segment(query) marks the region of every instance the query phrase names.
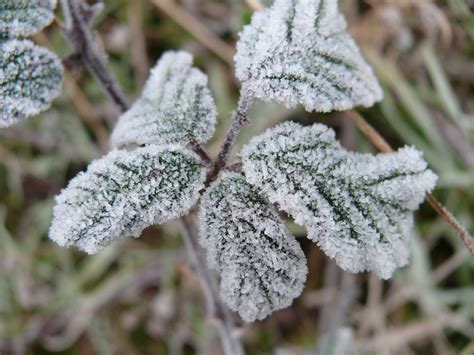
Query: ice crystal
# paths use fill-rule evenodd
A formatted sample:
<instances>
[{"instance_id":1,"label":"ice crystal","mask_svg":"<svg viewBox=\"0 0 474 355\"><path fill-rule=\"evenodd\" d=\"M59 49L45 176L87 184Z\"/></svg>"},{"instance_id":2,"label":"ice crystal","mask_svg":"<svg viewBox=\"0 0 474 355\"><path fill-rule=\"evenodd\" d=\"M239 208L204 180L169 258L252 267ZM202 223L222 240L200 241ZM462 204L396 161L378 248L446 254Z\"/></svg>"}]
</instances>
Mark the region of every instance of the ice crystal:
<instances>
[{"instance_id":1,"label":"ice crystal","mask_svg":"<svg viewBox=\"0 0 474 355\"><path fill-rule=\"evenodd\" d=\"M28 40L14 40L0 41L0 106L1 112L0 127L5 127L16 123L22 119L39 113L47 109L54 98L59 95L63 77L63 68L59 58L55 54L44 48L37 46Z\"/></svg>"},{"instance_id":2,"label":"ice crystal","mask_svg":"<svg viewBox=\"0 0 474 355\"><path fill-rule=\"evenodd\" d=\"M87 171L79 174L69 184L56 198L53 221L49 233L50 238L63 247L73 245L90 254L99 251L117 239L129 236L138 237L143 229L153 224L160 223L182 216L197 200L204 181L205 172L198 158L194 153L173 147L160 147L150 145L133 151L115 150L98 160L92 162Z\"/></svg>"},{"instance_id":3,"label":"ice crystal","mask_svg":"<svg viewBox=\"0 0 474 355\"><path fill-rule=\"evenodd\" d=\"M277 101L289 107L303 104L307 111L327 112L333 110L346 110L358 105L371 106L382 98L382 91L372 70L362 57L357 46L351 37L345 31L346 23L338 8L337 0L276 0L271 7L254 14L250 25L245 27L237 44L237 53L235 57L237 77L251 89L256 97L268 101Z\"/></svg>"},{"instance_id":4,"label":"ice crystal","mask_svg":"<svg viewBox=\"0 0 474 355\"><path fill-rule=\"evenodd\" d=\"M51 23L54 18L54 11L57 1L55 0L0 0L0 38L6 38L28 36L35 34Z\"/></svg>"},{"instance_id":5,"label":"ice crystal","mask_svg":"<svg viewBox=\"0 0 474 355\"><path fill-rule=\"evenodd\" d=\"M289 233L275 210L240 174L227 172L222 174L210 187L203 197L200 213L200 224L201 244L207 250L209 263L220 273L221 279L220 292L224 301L232 310L237 311L244 320L248 322L264 318L274 311L289 306L294 298L298 297L302 291L306 277L307 270L305 257L297 241Z\"/></svg>"},{"instance_id":6,"label":"ice crystal","mask_svg":"<svg viewBox=\"0 0 474 355\"><path fill-rule=\"evenodd\" d=\"M303 127L295 123L288 122L280 125L253 139L242 151L243 169L249 182L262 189L272 202L291 215L297 223L307 228L309 238L318 243L325 253L332 258L344 269L351 272L372 271L382 278L389 278L397 267L407 265L409 258L409 235L413 220L413 212L424 199L425 193L433 189L437 178L422 158L422 153L412 147L404 147L395 153L374 155L349 152L342 148L336 140L334 132L326 126L317 124L310 127Z\"/></svg>"},{"instance_id":7,"label":"ice crystal","mask_svg":"<svg viewBox=\"0 0 474 355\"><path fill-rule=\"evenodd\" d=\"M112 142L114 146L119 147L129 145L141 145L150 143L161 144L166 144L170 143L184 145L193 139L200 143L207 141L213 134L216 121L216 108L212 97L207 85L207 76L192 66L192 56L185 52L166 52L152 71L149 79L143 91L142 97L133 105L131 109L121 116L112 135Z\"/></svg>"}]
</instances>

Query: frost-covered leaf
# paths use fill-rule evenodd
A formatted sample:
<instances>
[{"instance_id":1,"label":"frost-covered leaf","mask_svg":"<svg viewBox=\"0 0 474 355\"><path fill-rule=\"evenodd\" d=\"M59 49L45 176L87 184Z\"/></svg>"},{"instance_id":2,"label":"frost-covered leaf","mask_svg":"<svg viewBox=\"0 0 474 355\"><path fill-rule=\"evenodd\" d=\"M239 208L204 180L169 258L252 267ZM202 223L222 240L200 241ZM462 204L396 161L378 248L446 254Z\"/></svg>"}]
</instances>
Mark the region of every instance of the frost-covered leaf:
<instances>
[{"instance_id":1,"label":"frost-covered leaf","mask_svg":"<svg viewBox=\"0 0 474 355\"><path fill-rule=\"evenodd\" d=\"M275 210L239 173L224 173L212 184L203 197L200 213L200 223L201 245L207 250L209 263L220 273L221 279L220 290L222 298L231 309L238 312L243 319L248 322L264 318L276 310L288 307L302 292L307 274L306 259L297 241L290 234Z\"/></svg>"},{"instance_id":2,"label":"frost-covered leaf","mask_svg":"<svg viewBox=\"0 0 474 355\"><path fill-rule=\"evenodd\" d=\"M131 151L114 150L102 158L91 163L88 169L70 181L69 185L57 196L53 219L49 235L51 239L63 247L73 245L90 254L99 251L117 239L130 236L138 237L144 228L157 223L162 223L181 216L187 212L197 200L205 177L205 170L197 156L191 152L173 147L161 148L153 145Z\"/></svg>"},{"instance_id":3,"label":"frost-covered leaf","mask_svg":"<svg viewBox=\"0 0 474 355\"><path fill-rule=\"evenodd\" d=\"M57 1L55 0L0 0L0 38L7 38L33 35L41 30L52 22L54 18L54 11Z\"/></svg>"},{"instance_id":4,"label":"frost-covered leaf","mask_svg":"<svg viewBox=\"0 0 474 355\"><path fill-rule=\"evenodd\" d=\"M159 144L176 144L185 145L192 139L200 143L207 141L213 134L216 121L216 108L211 93L207 86L207 76L192 66L192 57L188 52L166 52L152 70L148 81L143 91L142 97L133 105L131 109L121 116L112 135L112 144L117 147L129 145L140 145L152 143Z\"/></svg>"},{"instance_id":5,"label":"frost-covered leaf","mask_svg":"<svg viewBox=\"0 0 474 355\"><path fill-rule=\"evenodd\" d=\"M362 57L357 46L351 37L345 31L346 23L338 8L337 0L276 0L270 8L255 13L250 24L245 27L237 44L236 65L236 75L257 97L266 101L276 101L292 107L302 103L308 111L327 112L333 110L346 110L358 105L371 106L382 98L382 91L372 70Z\"/></svg>"},{"instance_id":6,"label":"frost-covered leaf","mask_svg":"<svg viewBox=\"0 0 474 355\"><path fill-rule=\"evenodd\" d=\"M352 272L373 271L382 278L389 278L397 267L407 265L409 258L409 235L413 220L413 212L424 199L425 193L433 189L437 178L422 158L422 153L412 147L405 147L395 153L374 155L349 152L342 148L335 139L334 131L323 125L303 126L289 122L280 125L253 139L242 151L243 167L248 181L262 189L272 202L291 215L297 223L307 228L309 238L318 243L320 247L344 269Z\"/></svg>"},{"instance_id":7,"label":"frost-covered leaf","mask_svg":"<svg viewBox=\"0 0 474 355\"><path fill-rule=\"evenodd\" d=\"M1 112L0 127L5 127L19 122L21 119L35 115L47 109L50 105L51 101L59 95L63 78L63 67L58 57L47 49L37 46L28 40L8 40L0 43L0 108Z\"/></svg>"}]
</instances>

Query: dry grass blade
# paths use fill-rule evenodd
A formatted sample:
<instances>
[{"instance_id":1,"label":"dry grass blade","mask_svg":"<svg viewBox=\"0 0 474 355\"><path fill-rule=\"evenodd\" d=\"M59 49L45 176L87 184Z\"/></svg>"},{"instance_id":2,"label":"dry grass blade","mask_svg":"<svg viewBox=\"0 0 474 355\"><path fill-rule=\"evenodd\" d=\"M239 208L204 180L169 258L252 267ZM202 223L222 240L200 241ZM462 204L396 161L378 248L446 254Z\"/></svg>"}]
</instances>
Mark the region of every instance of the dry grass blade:
<instances>
[{"instance_id":1,"label":"dry grass blade","mask_svg":"<svg viewBox=\"0 0 474 355\"><path fill-rule=\"evenodd\" d=\"M152 0L152 3L169 16L192 35L203 45L213 52L222 59L229 64L233 64L234 48L223 41L219 38L203 24L177 4L176 4L174 0Z\"/></svg>"}]
</instances>

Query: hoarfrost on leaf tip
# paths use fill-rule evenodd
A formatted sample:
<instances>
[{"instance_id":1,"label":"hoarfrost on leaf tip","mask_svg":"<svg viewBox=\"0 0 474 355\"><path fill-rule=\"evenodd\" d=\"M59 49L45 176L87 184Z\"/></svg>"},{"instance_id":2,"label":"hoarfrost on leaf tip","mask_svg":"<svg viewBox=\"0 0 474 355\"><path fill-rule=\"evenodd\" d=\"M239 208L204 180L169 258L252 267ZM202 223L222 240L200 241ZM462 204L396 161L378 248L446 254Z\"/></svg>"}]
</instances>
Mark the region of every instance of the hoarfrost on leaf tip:
<instances>
[{"instance_id":1,"label":"hoarfrost on leaf tip","mask_svg":"<svg viewBox=\"0 0 474 355\"><path fill-rule=\"evenodd\" d=\"M55 0L0 0L0 38L8 38L28 36L32 35L40 31L54 20L54 11L57 1Z\"/></svg>"},{"instance_id":2,"label":"hoarfrost on leaf tip","mask_svg":"<svg viewBox=\"0 0 474 355\"><path fill-rule=\"evenodd\" d=\"M409 236L413 221L413 212L425 198L425 194L433 189L437 179L436 175L429 169L420 152L412 147L405 147L394 153L373 155L350 152L343 149L335 139L334 131L323 125L305 127L288 121L254 138L242 149L243 170L248 181L261 189L272 203L276 203L298 223L307 229L309 238L317 243L329 257L334 258L340 267L350 272L372 271L382 278L390 278L396 268L406 265L409 260Z\"/></svg>"},{"instance_id":3,"label":"hoarfrost on leaf tip","mask_svg":"<svg viewBox=\"0 0 474 355\"><path fill-rule=\"evenodd\" d=\"M57 196L53 219L48 236L61 246L69 246L73 245L90 254L96 253L117 239L131 236L138 237L143 229L151 225L164 222L182 216L195 204L199 196L199 190L203 188L206 171L198 157L193 152L173 147L160 147L150 145L133 151L115 150L90 164L86 172L81 173L70 181L69 185Z\"/></svg>"},{"instance_id":4,"label":"hoarfrost on leaf tip","mask_svg":"<svg viewBox=\"0 0 474 355\"><path fill-rule=\"evenodd\" d=\"M276 310L290 306L293 300L301 294L306 278L307 270L305 256L298 243L290 234L273 206L269 205L253 186L247 183L242 175L225 171L209 188L202 198L199 220L200 224L200 243L207 251L209 263L220 273L221 281L220 290L223 300L232 310L237 311L244 320L248 322L264 318Z\"/></svg>"},{"instance_id":5,"label":"hoarfrost on leaf tip","mask_svg":"<svg viewBox=\"0 0 474 355\"><path fill-rule=\"evenodd\" d=\"M206 75L192 66L192 57L189 53L181 51L177 52L168 51L164 54L152 70L150 76L141 96L131 108L120 117L112 135L112 144L116 147L121 147L129 145L158 144L179 144L184 146L192 139L200 143L206 142L213 135L216 122L216 108L210 91L207 86L208 80Z\"/></svg>"},{"instance_id":6,"label":"hoarfrost on leaf tip","mask_svg":"<svg viewBox=\"0 0 474 355\"><path fill-rule=\"evenodd\" d=\"M35 44L28 40L19 40L13 39L0 42L0 108L1 112L0 127L6 127L18 122L23 119L37 114L47 109L50 105L51 101L59 95L63 79L63 68L60 59L52 52Z\"/></svg>"},{"instance_id":7,"label":"hoarfrost on leaf tip","mask_svg":"<svg viewBox=\"0 0 474 355\"><path fill-rule=\"evenodd\" d=\"M235 57L237 77L248 86L255 96L266 101L276 101L291 107L301 104L309 111L328 112L334 110L347 110L359 105L369 107L382 98L382 90L370 66L366 63L353 39L345 31L346 23L338 8L337 0L275 0L272 6L254 14L250 25L245 27L237 44L237 52Z\"/></svg>"}]
</instances>

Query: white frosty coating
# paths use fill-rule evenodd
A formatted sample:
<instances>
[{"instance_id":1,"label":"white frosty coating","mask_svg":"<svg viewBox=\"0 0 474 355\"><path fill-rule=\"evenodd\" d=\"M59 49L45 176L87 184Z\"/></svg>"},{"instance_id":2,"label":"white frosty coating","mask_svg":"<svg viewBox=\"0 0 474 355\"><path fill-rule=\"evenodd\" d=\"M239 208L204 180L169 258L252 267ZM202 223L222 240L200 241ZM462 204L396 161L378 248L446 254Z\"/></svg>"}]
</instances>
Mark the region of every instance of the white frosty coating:
<instances>
[{"instance_id":1,"label":"white frosty coating","mask_svg":"<svg viewBox=\"0 0 474 355\"><path fill-rule=\"evenodd\" d=\"M405 147L394 153L373 155L349 152L342 148L335 139L334 131L323 125L304 127L296 123L288 122L267 131L254 139L242 150L243 168L248 181L263 190L270 200L293 217L297 223L307 228L309 238L317 243L329 257L334 258L340 267L350 272L372 271L384 279L390 278L396 268L406 265L409 260L409 236L413 221L413 212L424 199L426 193L433 189L437 179L436 175L428 169L421 152L412 147Z\"/></svg>"},{"instance_id":2,"label":"white frosty coating","mask_svg":"<svg viewBox=\"0 0 474 355\"><path fill-rule=\"evenodd\" d=\"M250 88L256 97L266 101L276 101L291 107L301 104L309 111L328 112L334 110L347 110L359 105L369 107L382 98L382 90L372 70L362 57L357 46L351 37L345 31L346 23L338 8L337 0L276 0L272 6L254 14L250 25L245 27L237 44L237 53L235 57L237 77Z\"/></svg>"},{"instance_id":3,"label":"white frosty coating","mask_svg":"<svg viewBox=\"0 0 474 355\"><path fill-rule=\"evenodd\" d=\"M57 1L55 0L0 0L0 38L2 37L6 38L28 36L32 35L40 31L54 20L54 11Z\"/></svg>"},{"instance_id":4,"label":"white frosty coating","mask_svg":"<svg viewBox=\"0 0 474 355\"><path fill-rule=\"evenodd\" d=\"M298 297L303 289L307 272L306 259L297 241L291 236L274 208L266 202L253 186L247 183L241 174L227 172L221 174L206 192L202 199L200 214L200 243L207 250L209 263L219 271L221 277L220 292L224 301L232 310L237 311L244 320L248 322L264 318L276 310L290 306L294 298Z\"/></svg>"},{"instance_id":5,"label":"white frosty coating","mask_svg":"<svg viewBox=\"0 0 474 355\"><path fill-rule=\"evenodd\" d=\"M207 86L207 76L192 66L192 56L188 53L182 51L178 52L168 52L163 55L151 72L150 77L143 91L142 97L124 114L120 118L112 135L112 144L117 147L129 145L140 145L152 143L161 144L179 144L185 146L192 138L201 144L206 141L213 135L216 122L216 108L211 93Z\"/></svg>"},{"instance_id":6,"label":"white frosty coating","mask_svg":"<svg viewBox=\"0 0 474 355\"><path fill-rule=\"evenodd\" d=\"M35 115L47 109L50 105L51 101L59 95L63 79L63 68L60 60L55 54L44 48L37 46L28 40L8 40L0 43L0 128L9 126L18 122L22 119Z\"/></svg>"},{"instance_id":7,"label":"white frosty coating","mask_svg":"<svg viewBox=\"0 0 474 355\"><path fill-rule=\"evenodd\" d=\"M90 254L98 252L115 240L129 236L138 237L144 228L157 223L162 223L181 216L187 212L198 199L206 173L199 159L194 153L174 147L161 148L152 145L142 148L138 148L132 151L116 150L91 163L86 172L79 173L56 198L53 220L49 233L50 238L61 246L69 246L73 245Z\"/></svg>"}]
</instances>

